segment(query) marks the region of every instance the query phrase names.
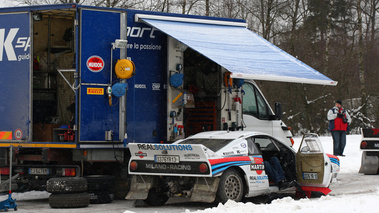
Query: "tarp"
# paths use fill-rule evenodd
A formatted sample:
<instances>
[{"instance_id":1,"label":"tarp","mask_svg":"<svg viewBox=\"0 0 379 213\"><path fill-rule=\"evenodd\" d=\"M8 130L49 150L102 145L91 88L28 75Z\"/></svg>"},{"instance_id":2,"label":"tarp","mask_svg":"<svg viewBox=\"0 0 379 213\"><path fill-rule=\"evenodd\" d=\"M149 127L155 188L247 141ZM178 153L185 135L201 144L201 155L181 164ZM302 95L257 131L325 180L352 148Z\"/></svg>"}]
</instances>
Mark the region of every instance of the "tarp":
<instances>
[{"instance_id":1,"label":"tarp","mask_svg":"<svg viewBox=\"0 0 379 213\"><path fill-rule=\"evenodd\" d=\"M326 85L337 85L337 82L332 80L274 45L250 30L238 23L241 26L233 26L230 22L225 25L221 22L216 24L202 23L196 23L192 18L190 22L185 21L185 18L181 18L180 21L170 20L163 20L152 18L141 18L144 22L156 28L179 41L220 65L232 73L231 77L257 80L261 80L315 84Z\"/></svg>"}]
</instances>

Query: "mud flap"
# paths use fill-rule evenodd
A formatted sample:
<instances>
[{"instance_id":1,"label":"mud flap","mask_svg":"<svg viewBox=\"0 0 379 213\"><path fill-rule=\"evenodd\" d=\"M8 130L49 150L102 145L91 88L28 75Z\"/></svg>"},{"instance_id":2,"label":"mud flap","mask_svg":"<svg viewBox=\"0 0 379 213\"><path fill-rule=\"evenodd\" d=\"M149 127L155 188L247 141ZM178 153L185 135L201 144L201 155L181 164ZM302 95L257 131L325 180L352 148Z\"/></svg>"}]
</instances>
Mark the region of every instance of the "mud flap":
<instances>
[{"instance_id":1,"label":"mud flap","mask_svg":"<svg viewBox=\"0 0 379 213\"><path fill-rule=\"evenodd\" d=\"M363 151L362 155L361 166L359 172L359 173L363 173L366 175L370 175L377 174L379 165L379 160L378 156L374 155L372 156L368 156L367 153L368 153L367 151Z\"/></svg>"},{"instance_id":2,"label":"mud flap","mask_svg":"<svg viewBox=\"0 0 379 213\"><path fill-rule=\"evenodd\" d=\"M197 178L196 182L194 185L191 197L191 201L200 202L204 202L211 203L215 200L217 191L218 190L219 178Z\"/></svg>"},{"instance_id":3,"label":"mud flap","mask_svg":"<svg viewBox=\"0 0 379 213\"><path fill-rule=\"evenodd\" d=\"M125 199L140 199L144 200L147 199L149 191L152 188L154 180L154 176L150 176L134 175L132 178L131 183L130 190Z\"/></svg>"},{"instance_id":4,"label":"mud flap","mask_svg":"<svg viewBox=\"0 0 379 213\"><path fill-rule=\"evenodd\" d=\"M330 193L331 191L329 188L325 187L319 187L301 186L297 185L296 188L297 189L296 192L295 196L299 198L304 198L319 197L323 195L326 195Z\"/></svg>"}]
</instances>

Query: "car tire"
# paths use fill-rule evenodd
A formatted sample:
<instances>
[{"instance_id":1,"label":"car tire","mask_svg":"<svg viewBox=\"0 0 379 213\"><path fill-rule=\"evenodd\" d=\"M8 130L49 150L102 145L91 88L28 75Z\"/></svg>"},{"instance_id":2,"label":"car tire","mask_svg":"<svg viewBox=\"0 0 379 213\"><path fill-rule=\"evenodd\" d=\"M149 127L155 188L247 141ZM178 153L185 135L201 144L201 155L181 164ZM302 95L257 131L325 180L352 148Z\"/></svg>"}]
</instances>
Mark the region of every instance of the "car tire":
<instances>
[{"instance_id":1,"label":"car tire","mask_svg":"<svg viewBox=\"0 0 379 213\"><path fill-rule=\"evenodd\" d=\"M78 193L58 194L51 194L49 197L49 203L50 207L55 208L75 208L86 207L90 204L90 199L89 194L84 192L85 193Z\"/></svg>"},{"instance_id":2,"label":"car tire","mask_svg":"<svg viewBox=\"0 0 379 213\"><path fill-rule=\"evenodd\" d=\"M46 188L47 192L54 193L66 193L79 192L83 192L87 191L87 181L85 178L79 177L65 177L61 178L52 178L48 180L46 184Z\"/></svg>"},{"instance_id":3,"label":"car tire","mask_svg":"<svg viewBox=\"0 0 379 213\"><path fill-rule=\"evenodd\" d=\"M242 199L244 195L244 185L243 180L237 170L236 170L232 168L227 170L226 170L221 177L220 180L217 193L218 200L223 203L225 203L229 200L234 200L232 201L240 202Z\"/></svg>"}]
</instances>

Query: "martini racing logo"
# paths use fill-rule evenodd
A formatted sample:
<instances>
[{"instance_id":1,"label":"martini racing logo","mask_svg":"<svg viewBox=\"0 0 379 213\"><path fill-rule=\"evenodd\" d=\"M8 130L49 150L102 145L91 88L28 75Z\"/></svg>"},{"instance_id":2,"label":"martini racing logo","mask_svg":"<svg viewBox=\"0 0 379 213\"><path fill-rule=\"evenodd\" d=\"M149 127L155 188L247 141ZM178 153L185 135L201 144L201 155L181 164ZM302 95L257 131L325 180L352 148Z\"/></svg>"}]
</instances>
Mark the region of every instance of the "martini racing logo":
<instances>
[{"instance_id":1,"label":"martini racing logo","mask_svg":"<svg viewBox=\"0 0 379 213\"><path fill-rule=\"evenodd\" d=\"M139 153L135 153L135 155L140 157L141 158L147 157L147 153L143 153L142 151L137 152Z\"/></svg>"},{"instance_id":2,"label":"martini racing logo","mask_svg":"<svg viewBox=\"0 0 379 213\"><path fill-rule=\"evenodd\" d=\"M7 32L5 28L1 29L0 27L0 61L6 60L10 61L14 61L29 60L30 58L30 54L31 53L27 52L30 47L30 37L17 37L17 33L18 33L20 28L12 28L8 31ZM23 51L23 54L16 55L16 53L15 48L21 50L19 51Z\"/></svg>"},{"instance_id":3,"label":"martini racing logo","mask_svg":"<svg viewBox=\"0 0 379 213\"><path fill-rule=\"evenodd\" d=\"M143 150L168 150L185 151L192 151L193 149L191 145L169 145L151 144L138 144L138 149Z\"/></svg>"},{"instance_id":4,"label":"martini racing logo","mask_svg":"<svg viewBox=\"0 0 379 213\"><path fill-rule=\"evenodd\" d=\"M264 170L264 164L251 164L250 167L251 165L251 170Z\"/></svg>"}]
</instances>

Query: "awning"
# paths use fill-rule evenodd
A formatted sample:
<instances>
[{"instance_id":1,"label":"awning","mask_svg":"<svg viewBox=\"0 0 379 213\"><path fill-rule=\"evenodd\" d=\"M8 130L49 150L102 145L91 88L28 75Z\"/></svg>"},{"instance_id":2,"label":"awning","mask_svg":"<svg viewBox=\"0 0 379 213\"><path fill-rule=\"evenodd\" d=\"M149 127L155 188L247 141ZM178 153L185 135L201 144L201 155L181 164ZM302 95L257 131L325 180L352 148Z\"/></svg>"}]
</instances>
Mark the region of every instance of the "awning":
<instances>
[{"instance_id":1,"label":"awning","mask_svg":"<svg viewBox=\"0 0 379 213\"><path fill-rule=\"evenodd\" d=\"M279 48L245 27L245 23L229 21L225 22L216 20L185 18L180 18L164 16L156 16L137 14L136 19L141 20L181 42L233 73L231 77L235 78L287 82L328 85L337 85L337 82L332 80L284 51Z\"/></svg>"}]
</instances>

